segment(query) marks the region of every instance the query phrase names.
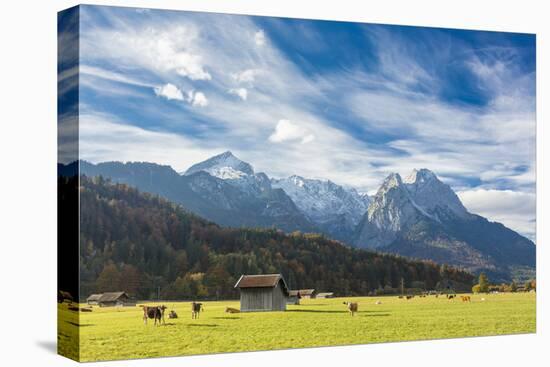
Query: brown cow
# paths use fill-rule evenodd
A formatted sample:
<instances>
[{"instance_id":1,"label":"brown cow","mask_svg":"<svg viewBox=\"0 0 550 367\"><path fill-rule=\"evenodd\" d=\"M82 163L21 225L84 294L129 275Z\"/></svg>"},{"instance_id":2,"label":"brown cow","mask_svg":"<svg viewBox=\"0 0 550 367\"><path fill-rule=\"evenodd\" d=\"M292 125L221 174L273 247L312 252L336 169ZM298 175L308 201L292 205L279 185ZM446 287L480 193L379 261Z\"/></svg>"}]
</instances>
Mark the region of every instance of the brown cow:
<instances>
[{"instance_id":1,"label":"brown cow","mask_svg":"<svg viewBox=\"0 0 550 367\"><path fill-rule=\"evenodd\" d=\"M354 316L355 313L358 312L358 303L356 302L343 302L344 305L345 303L348 307L349 313L350 311L351 316Z\"/></svg>"},{"instance_id":2,"label":"brown cow","mask_svg":"<svg viewBox=\"0 0 550 367\"><path fill-rule=\"evenodd\" d=\"M471 300L470 296L460 296L462 301L465 302L471 302Z\"/></svg>"},{"instance_id":3,"label":"brown cow","mask_svg":"<svg viewBox=\"0 0 550 367\"><path fill-rule=\"evenodd\" d=\"M230 314L236 313L240 313L240 310L235 308L230 307L226 307L225 312L228 313L232 313Z\"/></svg>"},{"instance_id":4,"label":"brown cow","mask_svg":"<svg viewBox=\"0 0 550 367\"><path fill-rule=\"evenodd\" d=\"M204 308L201 303L196 302L192 302L191 306L192 310L192 319L198 319L200 313Z\"/></svg>"},{"instance_id":5,"label":"brown cow","mask_svg":"<svg viewBox=\"0 0 550 367\"><path fill-rule=\"evenodd\" d=\"M147 324L147 319L149 318L154 319L154 325L156 326L158 320L158 325L165 324L165 321L164 314L167 307L163 305L159 306L141 306L143 309L143 319L145 324Z\"/></svg>"}]
</instances>

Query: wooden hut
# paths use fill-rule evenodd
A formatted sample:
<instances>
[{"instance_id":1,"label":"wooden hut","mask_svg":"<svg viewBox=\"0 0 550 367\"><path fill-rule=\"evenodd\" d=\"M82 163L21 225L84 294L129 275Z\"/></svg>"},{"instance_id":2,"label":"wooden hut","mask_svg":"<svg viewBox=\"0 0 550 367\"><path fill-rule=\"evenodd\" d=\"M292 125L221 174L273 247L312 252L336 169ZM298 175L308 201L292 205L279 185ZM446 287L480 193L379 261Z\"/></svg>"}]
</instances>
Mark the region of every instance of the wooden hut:
<instances>
[{"instance_id":1,"label":"wooden hut","mask_svg":"<svg viewBox=\"0 0 550 367\"><path fill-rule=\"evenodd\" d=\"M315 298L315 289L302 289L297 291L300 293L300 298L306 299Z\"/></svg>"},{"instance_id":2,"label":"wooden hut","mask_svg":"<svg viewBox=\"0 0 550 367\"><path fill-rule=\"evenodd\" d=\"M101 299L102 294L91 294L87 299L87 304L90 305L98 305L99 303L100 297Z\"/></svg>"},{"instance_id":3,"label":"wooden hut","mask_svg":"<svg viewBox=\"0 0 550 367\"><path fill-rule=\"evenodd\" d=\"M313 289L302 289L298 290L289 290L289 296L287 300L287 304L292 304L299 305L300 303L300 299L307 299L314 298L315 296L315 290Z\"/></svg>"},{"instance_id":4,"label":"wooden hut","mask_svg":"<svg viewBox=\"0 0 550 367\"><path fill-rule=\"evenodd\" d=\"M102 294L98 301L97 301L100 307L119 306L126 306L135 305L135 302L131 300L129 296L124 292L107 292Z\"/></svg>"},{"instance_id":5,"label":"wooden hut","mask_svg":"<svg viewBox=\"0 0 550 367\"><path fill-rule=\"evenodd\" d=\"M323 293L318 293L316 296L316 298L320 298L324 299L325 298L332 298L334 297L334 293L332 292L321 292Z\"/></svg>"},{"instance_id":6,"label":"wooden hut","mask_svg":"<svg viewBox=\"0 0 550 367\"><path fill-rule=\"evenodd\" d=\"M268 274L266 275L242 275L234 286L240 290L240 312L267 311L285 311L288 297L289 297L289 290L281 274Z\"/></svg>"}]
</instances>

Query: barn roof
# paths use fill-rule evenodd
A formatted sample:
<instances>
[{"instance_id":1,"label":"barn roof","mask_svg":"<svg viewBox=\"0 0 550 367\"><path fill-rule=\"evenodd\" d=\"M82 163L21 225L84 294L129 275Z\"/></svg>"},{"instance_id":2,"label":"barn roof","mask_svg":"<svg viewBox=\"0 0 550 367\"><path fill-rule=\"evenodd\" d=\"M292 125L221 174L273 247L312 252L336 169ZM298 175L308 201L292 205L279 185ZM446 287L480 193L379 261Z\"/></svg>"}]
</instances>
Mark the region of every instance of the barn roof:
<instances>
[{"instance_id":1,"label":"barn roof","mask_svg":"<svg viewBox=\"0 0 550 367\"><path fill-rule=\"evenodd\" d=\"M116 301L122 297L129 298L127 294L124 292L107 292L102 294L98 301L101 302L112 302Z\"/></svg>"},{"instance_id":2,"label":"barn roof","mask_svg":"<svg viewBox=\"0 0 550 367\"><path fill-rule=\"evenodd\" d=\"M235 285L235 288L241 288L239 289L248 288L272 288L276 286L280 281L284 292L288 295L289 291L285 281L281 274L266 274L264 275L242 275L239 279Z\"/></svg>"},{"instance_id":3,"label":"barn roof","mask_svg":"<svg viewBox=\"0 0 550 367\"><path fill-rule=\"evenodd\" d=\"M290 296L297 296L298 292L300 295L301 296L311 296L315 291L315 289L301 289L299 290L290 290L289 292Z\"/></svg>"},{"instance_id":4,"label":"barn roof","mask_svg":"<svg viewBox=\"0 0 550 367\"><path fill-rule=\"evenodd\" d=\"M99 301L102 296L102 294L91 294L87 299L87 301Z\"/></svg>"}]
</instances>

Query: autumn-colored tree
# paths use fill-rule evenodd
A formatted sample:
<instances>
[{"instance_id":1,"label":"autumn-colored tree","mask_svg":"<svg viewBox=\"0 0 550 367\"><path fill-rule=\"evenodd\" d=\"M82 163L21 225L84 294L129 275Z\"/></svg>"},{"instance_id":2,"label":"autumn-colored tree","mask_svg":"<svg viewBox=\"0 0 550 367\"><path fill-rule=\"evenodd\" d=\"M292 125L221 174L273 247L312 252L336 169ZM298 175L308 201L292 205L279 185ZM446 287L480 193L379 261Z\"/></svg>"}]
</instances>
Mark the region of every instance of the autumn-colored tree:
<instances>
[{"instance_id":1,"label":"autumn-colored tree","mask_svg":"<svg viewBox=\"0 0 550 367\"><path fill-rule=\"evenodd\" d=\"M131 296L136 296L141 286L141 277L139 271L135 266L126 264L122 268L120 272L120 283L119 283L121 290L127 292Z\"/></svg>"},{"instance_id":2,"label":"autumn-colored tree","mask_svg":"<svg viewBox=\"0 0 550 367\"><path fill-rule=\"evenodd\" d=\"M121 278L120 273L116 265L111 262L104 267L102 271L99 275L96 281L96 292L105 292L120 291L120 282Z\"/></svg>"},{"instance_id":3,"label":"autumn-colored tree","mask_svg":"<svg viewBox=\"0 0 550 367\"><path fill-rule=\"evenodd\" d=\"M489 280L485 273L482 272L479 276L479 284L480 292L486 293L489 289Z\"/></svg>"}]
</instances>

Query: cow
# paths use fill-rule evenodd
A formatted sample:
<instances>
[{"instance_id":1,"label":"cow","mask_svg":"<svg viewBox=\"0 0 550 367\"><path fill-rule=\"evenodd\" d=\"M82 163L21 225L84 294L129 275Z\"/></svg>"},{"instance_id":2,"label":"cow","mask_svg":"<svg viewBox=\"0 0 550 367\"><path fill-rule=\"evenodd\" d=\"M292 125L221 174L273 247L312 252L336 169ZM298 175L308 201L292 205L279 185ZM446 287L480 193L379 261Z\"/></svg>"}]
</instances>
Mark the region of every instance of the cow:
<instances>
[{"instance_id":1,"label":"cow","mask_svg":"<svg viewBox=\"0 0 550 367\"><path fill-rule=\"evenodd\" d=\"M154 319L154 325L156 326L158 320L158 325L165 324L165 321L164 314L167 307L163 305L159 306L141 306L143 309L143 319L145 324L147 324L147 318Z\"/></svg>"},{"instance_id":2,"label":"cow","mask_svg":"<svg viewBox=\"0 0 550 367\"><path fill-rule=\"evenodd\" d=\"M201 303L196 302L192 302L191 306L192 310L192 319L198 319L200 313L204 308Z\"/></svg>"},{"instance_id":3,"label":"cow","mask_svg":"<svg viewBox=\"0 0 550 367\"><path fill-rule=\"evenodd\" d=\"M232 313L230 314L236 313L240 313L240 310L235 308L230 307L226 307L225 312L228 313Z\"/></svg>"},{"instance_id":4,"label":"cow","mask_svg":"<svg viewBox=\"0 0 550 367\"><path fill-rule=\"evenodd\" d=\"M58 298L57 296L58 303L62 303L66 301L70 302L71 304L74 300L72 296L69 292L59 290L58 293Z\"/></svg>"},{"instance_id":5,"label":"cow","mask_svg":"<svg viewBox=\"0 0 550 367\"><path fill-rule=\"evenodd\" d=\"M414 295L407 295L406 298L408 300L414 298Z\"/></svg>"},{"instance_id":6,"label":"cow","mask_svg":"<svg viewBox=\"0 0 550 367\"><path fill-rule=\"evenodd\" d=\"M455 294L451 295L447 294L447 299L451 300L455 298L457 296Z\"/></svg>"},{"instance_id":7,"label":"cow","mask_svg":"<svg viewBox=\"0 0 550 367\"><path fill-rule=\"evenodd\" d=\"M173 310L171 310L168 316L169 319L174 319L178 318L178 317L177 313Z\"/></svg>"},{"instance_id":8,"label":"cow","mask_svg":"<svg viewBox=\"0 0 550 367\"><path fill-rule=\"evenodd\" d=\"M343 304L346 304L351 315L352 316L354 316L355 313L358 312L358 303L356 302L343 302Z\"/></svg>"},{"instance_id":9,"label":"cow","mask_svg":"<svg viewBox=\"0 0 550 367\"><path fill-rule=\"evenodd\" d=\"M471 302L471 300L470 296L460 296L461 300L464 302Z\"/></svg>"}]
</instances>

